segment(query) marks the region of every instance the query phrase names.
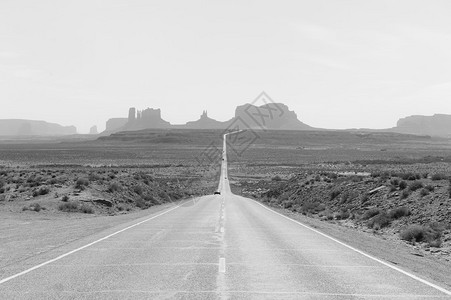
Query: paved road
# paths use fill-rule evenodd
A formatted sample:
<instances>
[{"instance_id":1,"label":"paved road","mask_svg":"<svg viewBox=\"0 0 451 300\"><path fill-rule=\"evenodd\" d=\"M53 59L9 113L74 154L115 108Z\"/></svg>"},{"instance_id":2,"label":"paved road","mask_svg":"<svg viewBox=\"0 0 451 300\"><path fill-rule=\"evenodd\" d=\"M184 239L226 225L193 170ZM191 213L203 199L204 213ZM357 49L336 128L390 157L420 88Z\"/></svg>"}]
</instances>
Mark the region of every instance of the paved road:
<instances>
[{"instance_id":1,"label":"paved road","mask_svg":"<svg viewBox=\"0 0 451 300\"><path fill-rule=\"evenodd\" d=\"M214 299L443 299L449 299L445 292L410 277L323 235L271 211L252 200L231 194L227 176L225 151L219 188L222 194L198 198L195 204L172 208L137 221L128 227L121 227L119 232L102 233L87 245L73 245L72 251L49 253L46 260L20 265L4 271L0 283L0 299Z\"/></svg>"}]
</instances>

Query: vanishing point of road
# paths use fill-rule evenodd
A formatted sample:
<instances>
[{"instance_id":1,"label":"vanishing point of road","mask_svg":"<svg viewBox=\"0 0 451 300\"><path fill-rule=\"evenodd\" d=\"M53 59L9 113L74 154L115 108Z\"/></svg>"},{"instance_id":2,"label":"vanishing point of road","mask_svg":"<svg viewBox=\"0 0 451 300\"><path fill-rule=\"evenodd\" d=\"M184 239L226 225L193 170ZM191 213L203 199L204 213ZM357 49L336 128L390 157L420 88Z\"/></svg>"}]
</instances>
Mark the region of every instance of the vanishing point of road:
<instances>
[{"instance_id":1,"label":"vanishing point of road","mask_svg":"<svg viewBox=\"0 0 451 300\"><path fill-rule=\"evenodd\" d=\"M69 248L52 250L33 263L25 261L15 266L9 266L0 279L0 299L451 299L451 292L356 249L313 229L279 214L252 200L232 194L230 190L227 172L226 135L225 135L219 188L220 194L200 197L188 205L175 206L92 237L90 242L83 244L71 243Z\"/></svg>"}]
</instances>

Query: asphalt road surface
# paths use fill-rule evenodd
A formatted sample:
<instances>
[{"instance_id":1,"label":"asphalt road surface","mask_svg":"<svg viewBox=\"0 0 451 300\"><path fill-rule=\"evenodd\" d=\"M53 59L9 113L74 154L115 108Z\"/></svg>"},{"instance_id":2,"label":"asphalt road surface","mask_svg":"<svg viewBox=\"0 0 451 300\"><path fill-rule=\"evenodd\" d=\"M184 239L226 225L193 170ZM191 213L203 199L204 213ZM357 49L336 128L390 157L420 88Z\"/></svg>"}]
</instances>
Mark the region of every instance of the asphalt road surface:
<instances>
[{"instance_id":1,"label":"asphalt road surface","mask_svg":"<svg viewBox=\"0 0 451 300\"><path fill-rule=\"evenodd\" d=\"M0 281L0 299L382 299L451 299L450 292L381 261L266 208L253 200L234 195L230 191L227 175L227 159L224 147L220 184L218 188L222 194L202 197L187 205L177 206L136 221L128 226L99 234L85 245L73 244L68 248L51 251L36 261L26 261L3 271Z\"/></svg>"}]
</instances>

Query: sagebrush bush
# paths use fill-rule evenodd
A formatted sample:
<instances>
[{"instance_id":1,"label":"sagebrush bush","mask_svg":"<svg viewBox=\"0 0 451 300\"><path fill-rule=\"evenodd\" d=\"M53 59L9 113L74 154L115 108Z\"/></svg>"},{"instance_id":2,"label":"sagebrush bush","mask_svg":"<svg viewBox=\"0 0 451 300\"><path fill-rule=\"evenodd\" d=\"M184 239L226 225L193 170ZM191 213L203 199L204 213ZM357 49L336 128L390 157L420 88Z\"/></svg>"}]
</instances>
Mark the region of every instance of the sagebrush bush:
<instances>
[{"instance_id":1,"label":"sagebrush bush","mask_svg":"<svg viewBox=\"0 0 451 300\"><path fill-rule=\"evenodd\" d=\"M395 186L395 187L399 185L399 180L398 178L394 178L390 180L390 184L393 186Z\"/></svg>"},{"instance_id":2,"label":"sagebrush bush","mask_svg":"<svg viewBox=\"0 0 451 300\"><path fill-rule=\"evenodd\" d=\"M423 197L426 196L430 194L429 190L425 188L424 188L420 191L420 195Z\"/></svg>"},{"instance_id":3,"label":"sagebrush bush","mask_svg":"<svg viewBox=\"0 0 451 300\"><path fill-rule=\"evenodd\" d=\"M28 206L24 206L22 209L22 211L26 211L28 210L38 212L42 210L45 210L46 208L37 203L33 204L31 204L27 207Z\"/></svg>"},{"instance_id":4,"label":"sagebrush bush","mask_svg":"<svg viewBox=\"0 0 451 300\"><path fill-rule=\"evenodd\" d=\"M72 202L67 202L59 205L58 208L60 211L67 212L78 212L78 205L76 203Z\"/></svg>"},{"instance_id":5,"label":"sagebrush bush","mask_svg":"<svg viewBox=\"0 0 451 300\"><path fill-rule=\"evenodd\" d=\"M275 176L270 179L273 181L280 181L283 179L278 175Z\"/></svg>"},{"instance_id":6,"label":"sagebrush bush","mask_svg":"<svg viewBox=\"0 0 451 300\"><path fill-rule=\"evenodd\" d=\"M410 211L408 207L400 207L390 210L388 214L390 218L395 219L396 219L400 218L404 216L408 216L410 215Z\"/></svg>"},{"instance_id":7,"label":"sagebrush bush","mask_svg":"<svg viewBox=\"0 0 451 300\"><path fill-rule=\"evenodd\" d=\"M435 188L434 186L430 185L426 185L424 188L430 192L433 192Z\"/></svg>"},{"instance_id":8,"label":"sagebrush bush","mask_svg":"<svg viewBox=\"0 0 451 300\"><path fill-rule=\"evenodd\" d=\"M407 182L403 181L399 182L399 187L402 191L403 190L407 187Z\"/></svg>"},{"instance_id":9,"label":"sagebrush bush","mask_svg":"<svg viewBox=\"0 0 451 300\"><path fill-rule=\"evenodd\" d=\"M82 190L89 185L89 180L85 178L79 178L76 180L75 187L76 188Z\"/></svg>"},{"instance_id":10,"label":"sagebrush bush","mask_svg":"<svg viewBox=\"0 0 451 300\"><path fill-rule=\"evenodd\" d=\"M33 197L36 197L40 195L45 195L49 193L50 191L51 190L47 187L42 187L37 190L33 191Z\"/></svg>"},{"instance_id":11,"label":"sagebrush bush","mask_svg":"<svg viewBox=\"0 0 451 300\"><path fill-rule=\"evenodd\" d=\"M114 183L110 183L108 188L108 192L111 192L109 193L119 191L121 190L121 186L116 182L112 182Z\"/></svg>"},{"instance_id":12,"label":"sagebrush bush","mask_svg":"<svg viewBox=\"0 0 451 300\"><path fill-rule=\"evenodd\" d=\"M330 195L330 199L332 200L336 198L341 192L338 190L333 190Z\"/></svg>"},{"instance_id":13,"label":"sagebrush bush","mask_svg":"<svg viewBox=\"0 0 451 300\"><path fill-rule=\"evenodd\" d=\"M403 190L403 191L400 196L401 199L405 199L409 197L410 194L408 190Z\"/></svg>"},{"instance_id":14,"label":"sagebrush bush","mask_svg":"<svg viewBox=\"0 0 451 300\"><path fill-rule=\"evenodd\" d=\"M85 204L84 204L80 206L79 209L80 212L88 214L93 214L94 212L93 208Z\"/></svg>"},{"instance_id":15,"label":"sagebrush bush","mask_svg":"<svg viewBox=\"0 0 451 300\"><path fill-rule=\"evenodd\" d=\"M368 223L368 227L375 229L380 229L390 225L391 221L391 218L385 212L381 212L370 219L369 219Z\"/></svg>"},{"instance_id":16,"label":"sagebrush bush","mask_svg":"<svg viewBox=\"0 0 451 300\"><path fill-rule=\"evenodd\" d=\"M412 182L409 186L409 188L411 191L415 191L419 189L423 188L423 183L420 181L416 181Z\"/></svg>"},{"instance_id":17,"label":"sagebrush bush","mask_svg":"<svg viewBox=\"0 0 451 300\"><path fill-rule=\"evenodd\" d=\"M449 177L442 173L436 173L432 175L431 178L433 181L444 180L448 178Z\"/></svg>"},{"instance_id":18,"label":"sagebrush bush","mask_svg":"<svg viewBox=\"0 0 451 300\"><path fill-rule=\"evenodd\" d=\"M432 247L440 247L442 242L441 239L443 228L440 224L436 223L432 223L425 226L417 225L418 224L411 225L406 228L400 232L400 238L407 241L414 242L426 242Z\"/></svg>"},{"instance_id":19,"label":"sagebrush bush","mask_svg":"<svg viewBox=\"0 0 451 300\"><path fill-rule=\"evenodd\" d=\"M377 208L372 208L368 210L367 210L362 217L365 220L369 219L375 216L380 213L381 213L381 210Z\"/></svg>"},{"instance_id":20,"label":"sagebrush bush","mask_svg":"<svg viewBox=\"0 0 451 300\"><path fill-rule=\"evenodd\" d=\"M407 228L400 232L400 238L407 241L415 242L419 242L424 240L426 235L426 232L423 226L417 225L411 225L407 227Z\"/></svg>"},{"instance_id":21,"label":"sagebrush bush","mask_svg":"<svg viewBox=\"0 0 451 300\"><path fill-rule=\"evenodd\" d=\"M402 173L398 174L398 177L402 178L403 180L407 180L411 181L413 180L417 180L421 178L421 175L417 173L413 173L410 172L406 173Z\"/></svg>"}]
</instances>

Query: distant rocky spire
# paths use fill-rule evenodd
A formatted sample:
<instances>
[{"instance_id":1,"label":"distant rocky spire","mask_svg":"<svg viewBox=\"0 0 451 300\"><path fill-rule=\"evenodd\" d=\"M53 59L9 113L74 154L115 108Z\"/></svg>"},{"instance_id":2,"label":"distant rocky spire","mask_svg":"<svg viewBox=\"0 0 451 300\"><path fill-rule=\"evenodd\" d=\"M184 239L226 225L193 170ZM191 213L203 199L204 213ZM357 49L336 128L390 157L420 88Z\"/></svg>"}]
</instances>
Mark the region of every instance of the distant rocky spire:
<instances>
[{"instance_id":1,"label":"distant rocky spire","mask_svg":"<svg viewBox=\"0 0 451 300\"><path fill-rule=\"evenodd\" d=\"M131 122L135 120L136 118L136 109L132 107L132 108L129 109L128 121Z\"/></svg>"}]
</instances>

